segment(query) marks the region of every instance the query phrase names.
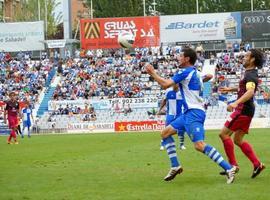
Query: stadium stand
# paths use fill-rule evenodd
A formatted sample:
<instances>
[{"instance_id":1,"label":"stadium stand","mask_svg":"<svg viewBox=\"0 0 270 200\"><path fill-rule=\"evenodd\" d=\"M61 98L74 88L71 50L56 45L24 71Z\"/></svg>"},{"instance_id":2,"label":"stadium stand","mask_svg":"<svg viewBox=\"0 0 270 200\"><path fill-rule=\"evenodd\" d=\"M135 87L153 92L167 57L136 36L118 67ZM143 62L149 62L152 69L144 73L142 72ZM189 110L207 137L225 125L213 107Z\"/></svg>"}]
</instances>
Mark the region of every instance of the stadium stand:
<instances>
[{"instance_id":1,"label":"stadium stand","mask_svg":"<svg viewBox=\"0 0 270 200\"><path fill-rule=\"evenodd\" d=\"M92 57L88 60L81 59L70 61L67 66L71 68L65 67L61 80L54 95L54 100L99 99L110 98L139 97L134 95L141 91L141 97L145 97L152 96L161 98L162 90L156 83L151 81L150 77L142 72L142 66L140 66L141 57L128 57L118 58L110 57L96 58ZM234 95L220 94L215 87L226 86L236 86L238 83L243 68L240 63L243 56L243 52L235 55L221 54L214 58L214 63L208 59L203 61L204 65L203 70L204 73L216 70L214 81L204 84L204 94L207 110L207 119L222 119L227 118L229 114L226 110L226 103L234 100L237 97ZM125 114L124 111L118 112L103 110L96 110L96 123L111 123L115 121L131 121L154 120L162 120L164 116L152 116L147 114L150 108L143 108L139 109L132 109L132 112ZM175 72L175 61L172 56L163 58L149 58L156 61L156 66L160 74L167 77L171 75ZM54 115L55 128L62 128L68 125L68 122L78 123L83 122L84 114L76 114L72 115ZM270 108L270 104L262 104L262 99L257 95L258 102L255 117L269 117L269 112L267 112ZM269 67L265 67L264 71L266 77L262 77L262 82L267 88L270 84L269 72ZM133 85L139 86L138 92L131 89ZM47 124L43 123L41 128L49 128ZM110 88L110 91L103 91L104 88ZM47 119L42 121L48 120L50 114L46 114ZM97 88L102 88L100 91L94 90ZM259 74L264 74L261 70ZM270 60L266 61L268 65ZM201 67L202 63L197 65ZM269 52L266 52L269 57ZM258 93L260 95L261 89Z\"/></svg>"},{"instance_id":2,"label":"stadium stand","mask_svg":"<svg viewBox=\"0 0 270 200\"><path fill-rule=\"evenodd\" d=\"M177 70L177 64L175 58L176 52L172 52L168 55L164 56L158 55L153 55L150 50L138 51L133 56L127 55L118 56L108 55L96 55L93 51L88 57L69 59L63 63L62 69L56 73L56 67L46 59L41 62L28 60L14 61L10 61L10 66L6 68L7 62L3 60L6 56L1 55L2 60L1 64L1 81L5 84L1 85L0 99L3 100L9 86L14 83L10 78L14 78L19 80L17 85L15 84L17 90L24 91L20 93L20 99L26 99L25 94L27 94L27 87L34 91L37 90L36 99L42 89L46 88L37 113L38 119L38 130L47 130L54 129L60 132L68 127L68 123L79 123L87 121L98 123L112 123L116 121L164 120L164 116L157 116L154 114L149 114L151 108L133 108L128 112L121 105L116 111L113 107L111 111L99 109L95 109L94 113L83 113L83 108L69 105L69 108L63 108L64 112L57 110L48 110L48 104L50 100L60 101L67 100L92 100L122 98L139 98L156 97L161 100L164 92L143 70L143 62L145 59L150 60L162 76L169 77ZM219 86L236 86L243 71L241 64L244 52L235 54L221 53L215 57L212 53L210 59L205 59L201 56L196 64L198 68L202 68L202 74L211 73L216 77L210 82L204 84L204 92L205 106L207 109L207 119L223 119L228 117L229 113L226 112L226 103L234 100L237 95L220 94L218 90ZM266 51L267 58L265 67L259 71L261 83L256 97L257 101L257 106L255 117L265 118L269 116L270 107L269 100L270 72L269 68L270 62L270 52ZM13 69L16 73L11 72Z\"/></svg>"},{"instance_id":3,"label":"stadium stand","mask_svg":"<svg viewBox=\"0 0 270 200\"><path fill-rule=\"evenodd\" d=\"M46 84L45 84L48 79L50 72L52 68L52 64L47 60L41 61L43 62L38 61L34 61L30 59L28 60L17 60L10 57L8 61L6 58L5 53L2 52L0 58L2 57L1 61L0 70L1 74L0 79L1 83L0 90L0 100L5 102L7 93L11 91L18 91L19 100L23 101L27 99L32 101L30 102L37 103L39 95L44 88L45 88Z\"/></svg>"}]
</instances>

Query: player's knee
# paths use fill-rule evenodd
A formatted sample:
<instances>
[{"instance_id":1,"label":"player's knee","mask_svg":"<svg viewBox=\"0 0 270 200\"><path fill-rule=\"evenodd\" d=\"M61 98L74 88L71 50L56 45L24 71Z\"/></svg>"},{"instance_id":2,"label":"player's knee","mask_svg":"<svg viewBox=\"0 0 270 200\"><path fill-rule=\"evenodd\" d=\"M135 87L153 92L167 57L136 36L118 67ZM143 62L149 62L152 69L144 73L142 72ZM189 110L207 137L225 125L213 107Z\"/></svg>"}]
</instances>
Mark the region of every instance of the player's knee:
<instances>
[{"instance_id":1,"label":"player's knee","mask_svg":"<svg viewBox=\"0 0 270 200\"><path fill-rule=\"evenodd\" d=\"M222 141L226 140L229 136L226 135L222 133L220 133L219 136Z\"/></svg>"},{"instance_id":2,"label":"player's knee","mask_svg":"<svg viewBox=\"0 0 270 200\"><path fill-rule=\"evenodd\" d=\"M173 128L169 127L167 127L161 132L161 136L163 139L168 137L176 133L176 132Z\"/></svg>"},{"instance_id":3,"label":"player's knee","mask_svg":"<svg viewBox=\"0 0 270 200\"><path fill-rule=\"evenodd\" d=\"M194 147L197 151L202 152L203 152L204 148L204 146L205 146L203 142L196 142L195 144L194 142Z\"/></svg>"},{"instance_id":4,"label":"player's knee","mask_svg":"<svg viewBox=\"0 0 270 200\"><path fill-rule=\"evenodd\" d=\"M229 137L231 137L223 132L222 131L219 135L219 138L220 136L221 140L225 140L226 139Z\"/></svg>"},{"instance_id":5,"label":"player's knee","mask_svg":"<svg viewBox=\"0 0 270 200\"><path fill-rule=\"evenodd\" d=\"M160 134L162 139L166 138L166 134L167 135L165 130L163 130L163 132L162 130Z\"/></svg>"},{"instance_id":6,"label":"player's knee","mask_svg":"<svg viewBox=\"0 0 270 200\"><path fill-rule=\"evenodd\" d=\"M223 141L223 136L221 132L219 135L219 136Z\"/></svg>"},{"instance_id":7,"label":"player's knee","mask_svg":"<svg viewBox=\"0 0 270 200\"><path fill-rule=\"evenodd\" d=\"M234 144L238 146L240 146L242 142L239 138L234 138Z\"/></svg>"}]
</instances>

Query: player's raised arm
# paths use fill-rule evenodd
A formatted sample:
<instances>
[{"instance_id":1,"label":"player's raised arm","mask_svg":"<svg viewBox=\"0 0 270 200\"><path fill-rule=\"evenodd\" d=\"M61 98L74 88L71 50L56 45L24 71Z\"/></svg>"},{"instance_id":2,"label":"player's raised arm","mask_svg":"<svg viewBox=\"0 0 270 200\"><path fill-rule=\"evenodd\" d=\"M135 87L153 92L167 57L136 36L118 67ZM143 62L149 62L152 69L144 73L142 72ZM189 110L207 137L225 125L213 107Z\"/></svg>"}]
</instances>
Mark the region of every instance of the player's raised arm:
<instances>
[{"instance_id":1,"label":"player's raised arm","mask_svg":"<svg viewBox=\"0 0 270 200\"><path fill-rule=\"evenodd\" d=\"M162 77L157 74L154 68L151 64L146 64L146 67L145 68L147 73L154 78L163 89L166 89L170 87L175 84L173 80L170 79L166 79Z\"/></svg>"}]
</instances>

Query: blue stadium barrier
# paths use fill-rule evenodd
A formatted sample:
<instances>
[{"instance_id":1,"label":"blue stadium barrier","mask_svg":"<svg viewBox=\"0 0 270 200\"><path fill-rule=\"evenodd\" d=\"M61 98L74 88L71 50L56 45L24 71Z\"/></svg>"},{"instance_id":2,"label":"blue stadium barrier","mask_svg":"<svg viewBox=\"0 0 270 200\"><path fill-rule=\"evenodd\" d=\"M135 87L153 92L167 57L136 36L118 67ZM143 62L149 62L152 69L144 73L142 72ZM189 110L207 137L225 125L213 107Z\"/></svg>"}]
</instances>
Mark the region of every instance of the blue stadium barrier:
<instances>
[{"instance_id":1,"label":"blue stadium barrier","mask_svg":"<svg viewBox=\"0 0 270 200\"><path fill-rule=\"evenodd\" d=\"M37 116L40 117L47 111L48 111L48 103L53 95L56 88L57 87L49 87L43 99L37 112Z\"/></svg>"},{"instance_id":2,"label":"blue stadium barrier","mask_svg":"<svg viewBox=\"0 0 270 200\"><path fill-rule=\"evenodd\" d=\"M9 135L10 133L10 131L7 125L2 125L1 123L0 128L0 135Z\"/></svg>"},{"instance_id":3,"label":"blue stadium barrier","mask_svg":"<svg viewBox=\"0 0 270 200\"><path fill-rule=\"evenodd\" d=\"M204 85L203 92L203 98L207 98L207 97L211 96L212 91L211 84L210 82L206 82L202 84Z\"/></svg>"},{"instance_id":4,"label":"blue stadium barrier","mask_svg":"<svg viewBox=\"0 0 270 200\"><path fill-rule=\"evenodd\" d=\"M53 78L56 73L56 69L54 68L52 68L49 73L48 76L48 77L45 83L45 87L50 87L51 82Z\"/></svg>"},{"instance_id":5,"label":"blue stadium barrier","mask_svg":"<svg viewBox=\"0 0 270 200\"><path fill-rule=\"evenodd\" d=\"M51 87L50 85L56 73L56 69L54 66L50 71L48 75L48 77L46 81L45 85L47 89L47 90L41 103L39 108L37 112L37 116L39 117L43 115L47 110L48 112L48 103L51 98L53 95L56 88L57 87Z\"/></svg>"}]
</instances>

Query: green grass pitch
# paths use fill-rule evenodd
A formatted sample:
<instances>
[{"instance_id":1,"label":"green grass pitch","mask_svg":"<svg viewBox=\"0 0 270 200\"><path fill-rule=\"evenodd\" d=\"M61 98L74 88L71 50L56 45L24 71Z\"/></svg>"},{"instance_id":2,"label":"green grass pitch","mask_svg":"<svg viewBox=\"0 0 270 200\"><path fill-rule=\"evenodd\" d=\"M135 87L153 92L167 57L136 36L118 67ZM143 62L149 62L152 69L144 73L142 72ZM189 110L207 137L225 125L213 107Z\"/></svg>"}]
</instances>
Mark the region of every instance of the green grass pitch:
<instances>
[{"instance_id":1,"label":"green grass pitch","mask_svg":"<svg viewBox=\"0 0 270 200\"><path fill-rule=\"evenodd\" d=\"M170 182L163 181L163 177L167 174L169 167L168 158L165 151L159 151L160 138L158 133L131 133L109 134L61 135L47 135L21 139L19 145L6 145L6 137L0 137L0 200L7 200L96 200L174 200L178 199L189 200L266 200L270 199L270 169L270 156L269 143L270 133L269 129L252 129L250 134L246 137L252 144L258 155L266 165L266 169L255 179L251 179L252 167L249 161L237 147L236 153L240 166L240 171L237 175L235 182L231 185L227 185L225 177L219 175L220 168L206 156L194 150L193 146L188 137L186 137L186 144L187 150L177 152L184 169L183 173ZM224 155L223 147L218 136L218 131L206 131L206 142L213 145Z\"/></svg>"}]
</instances>

